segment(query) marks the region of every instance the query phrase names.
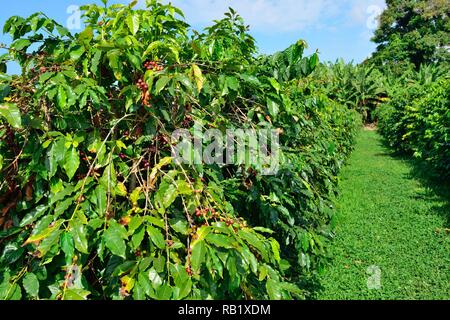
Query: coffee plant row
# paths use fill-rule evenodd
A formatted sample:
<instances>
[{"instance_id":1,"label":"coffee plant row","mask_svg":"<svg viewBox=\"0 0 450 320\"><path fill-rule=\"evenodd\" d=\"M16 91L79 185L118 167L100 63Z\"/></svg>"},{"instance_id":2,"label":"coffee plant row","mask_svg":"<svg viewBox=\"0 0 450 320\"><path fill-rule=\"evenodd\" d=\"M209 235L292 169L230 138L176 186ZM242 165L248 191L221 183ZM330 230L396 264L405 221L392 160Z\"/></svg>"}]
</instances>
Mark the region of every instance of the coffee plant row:
<instances>
[{"instance_id":1,"label":"coffee plant row","mask_svg":"<svg viewBox=\"0 0 450 320\"><path fill-rule=\"evenodd\" d=\"M302 57L306 43L301 41L272 56L259 56L253 39L243 21L232 9L202 33L192 30L176 7L149 0L145 11L134 9L135 2L129 5L83 5L84 31L74 35L61 25L39 12L27 18L13 16L6 23L3 30L14 39L0 63L0 299L303 299L310 294L309 283L327 262L326 241L332 236L333 202L336 193L337 175L352 147L353 138L360 121L359 115L303 82L318 65L318 56ZM192 131L195 125L219 130L267 128L279 131L282 153L279 173L271 176L262 175L259 168L249 165L183 165L173 161L171 132L182 127ZM17 77L6 74L7 61L19 62L22 72Z\"/></svg>"},{"instance_id":2,"label":"coffee plant row","mask_svg":"<svg viewBox=\"0 0 450 320\"><path fill-rule=\"evenodd\" d=\"M383 102L386 97L386 89L384 81L384 76L380 70L373 65L363 63L358 65L351 63L346 64L343 60L338 60L334 63L320 64L312 76L308 80L312 82L316 87L316 91L322 91L326 93L328 97L348 107L357 111L361 114L365 123L372 123L376 121L376 110Z\"/></svg>"},{"instance_id":3,"label":"coffee plant row","mask_svg":"<svg viewBox=\"0 0 450 320\"><path fill-rule=\"evenodd\" d=\"M401 79L395 79L389 82L389 101L378 110L380 131L389 145L397 151L410 154L419 159L429 163L441 177L448 178L450 173L450 79L448 75L448 67L436 65L424 66L417 72L406 73Z\"/></svg>"}]
</instances>

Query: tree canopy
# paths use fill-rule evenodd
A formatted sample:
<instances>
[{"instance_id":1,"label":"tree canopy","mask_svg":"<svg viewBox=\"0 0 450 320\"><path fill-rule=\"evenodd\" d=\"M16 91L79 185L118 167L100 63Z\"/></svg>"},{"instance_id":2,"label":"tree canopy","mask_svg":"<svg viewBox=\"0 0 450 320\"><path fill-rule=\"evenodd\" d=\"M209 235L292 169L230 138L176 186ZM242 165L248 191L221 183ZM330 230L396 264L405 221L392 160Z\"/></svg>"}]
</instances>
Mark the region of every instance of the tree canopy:
<instances>
[{"instance_id":1,"label":"tree canopy","mask_svg":"<svg viewBox=\"0 0 450 320\"><path fill-rule=\"evenodd\" d=\"M387 9L381 14L379 27L376 31L372 41L379 45L372 58L372 62L379 66L391 65L402 66L412 64L417 68L422 64L444 61L446 62L450 61L450 53L448 47L450 43L450 25L449 16L450 8L447 0L387 0Z\"/></svg>"}]
</instances>

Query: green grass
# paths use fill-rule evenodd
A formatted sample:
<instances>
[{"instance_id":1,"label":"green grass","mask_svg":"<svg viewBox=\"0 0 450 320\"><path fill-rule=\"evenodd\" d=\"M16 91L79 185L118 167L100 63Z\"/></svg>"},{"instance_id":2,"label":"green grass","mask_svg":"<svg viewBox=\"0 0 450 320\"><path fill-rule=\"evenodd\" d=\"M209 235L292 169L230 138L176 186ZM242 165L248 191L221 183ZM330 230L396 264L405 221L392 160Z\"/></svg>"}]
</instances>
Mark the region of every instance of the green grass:
<instances>
[{"instance_id":1,"label":"green grass","mask_svg":"<svg viewBox=\"0 0 450 320\"><path fill-rule=\"evenodd\" d=\"M318 293L319 299L342 299L346 300L361 299L393 299L397 300L412 299L450 299L450 250L448 230L448 221L450 214L450 192L441 185L432 183L427 177L426 167L415 167L411 161L393 157L388 149L384 147L378 134L372 131L362 131L358 139L356 149L341 176L341 195L338 208L338 225L335 239L331 246L332 265L328 268L321 279L322 290ZM377 266L381 272L381 289L368 289L367 281L370 276L366 269L371 266Z\"/></svg>"}]
</instances>

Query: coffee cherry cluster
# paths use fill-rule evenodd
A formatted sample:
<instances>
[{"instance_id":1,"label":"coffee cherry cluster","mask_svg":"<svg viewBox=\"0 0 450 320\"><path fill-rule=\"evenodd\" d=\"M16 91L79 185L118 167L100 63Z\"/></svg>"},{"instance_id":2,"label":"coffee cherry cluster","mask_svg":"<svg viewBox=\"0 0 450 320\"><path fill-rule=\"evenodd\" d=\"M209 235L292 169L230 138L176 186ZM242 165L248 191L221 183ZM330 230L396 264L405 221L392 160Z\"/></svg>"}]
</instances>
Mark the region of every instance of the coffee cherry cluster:
<instances>
[{"instance_id":1,"label":"coffee cherry cluster","mask_svg":"<svg viewBox=\"0 0 450 320\"><path fill-rule=\"evenodd\" d=\"M149 89L148 85L143 79L139 79L137 82L137 87L141 90L142 94L142 99L143 105L149 107L150 105L151 96L149 93L148 89Z\"/></svg>"},{"instance_id":2,"label":"coffee cherry cluster","mask_svg":"<svg viewBox=\"0 0 450 320\"><path fill-rule=\"evenodd\" d=\"M144 159L141 161L141 163L142 167L146 169L150 167L151 166L148 160Z\"/></svg>"},{"instance_id":3,"label":"coffee cherry cluster","mask_svg":"<svg viewBox=\"0 0 450 320\"><path fill-rule=\"evenodd\" d=\"M170 138L167 136L163 134L158 134L158 136L156 138L157 142L161 145L164 146L169 144L170 142Z\"/></svg>"},{"instance_id":4,"label":"coffee cherry cluster","mask_svg":"<svg viewBox=\"0 0 450 320\"><path fill-rule=\"evenodd\" d=\"M130 296L130 294L126 288L126 285L123 285L123 283L119 290L119 295L120 293L121 297L125 298L129 296Z\"/></svg>"},{"instance_id":5,"label":"coffee cherry cluster","mask_svg":"<svg viewBox=\"0 0 450 320\"><path fill-rule=\"evenodd\" d=\"M48 67L44 66L38 67L34 67L30 68L30 72L37 75L42 74L48 72L56 72L61 71L61 67L57 65L53 65Z\"/></svg>"},{"instance_id":6,"label":"coffee cherry cluster","mask_svg":"<svg viewBox=\"0 0 450 320\"><path fill-rule=\"evenodd\" d=\"M151 154L155 154L157 152L157 148L156 145L153 144L149 146L148 149L149 153Z\"/></svg>"},{"instance_id":7,"label":"coffee cherry cluster","mask_svg":"<svg viewBox=\"0 0 450 320\"><path fill-rule=\"evenodd\" d=\"M240 228L244 228L248 226L245 220L241 218L232 218L225 216L222 215L213 208L205 208L203 209L197 208L195 212L195 215L199 222L204 222L204 220L214 219L215 221L219 221L225 223L227 227L228 227L232 226L235 231ZM194 227L193 232L193 237L197 236L195 234L196 230ZM205 225L207 224L202 224Z\"/></svg>"},{"instance_id":8,"label":"coffee cherry cluster","mask_svg":"<svg viewBox=\"0 0 450 320\"><path fill-rule=\"evenodd\" d=\"M143 128L141 126L137 126L134 131L134 133L135 137L140 138L143 134Z\"/></svg>"},{"instance_id":9,"label":"coffee cherry cluster","mask_svg":"<svg viewBox=\"0 0 450 320\"><path fill-rule=\"evenodd\" d=\"M227 226L227 227L231 226L236 222L232 219L226 219L225 222Z\"/></svg>"},{"instance_id":10,"label":"coffee cherry cluster","mask_svg":"<svg viewBox=\"0 0 450 320\"><path fill-rule=\"evenodd\" d=\"M164 69L164 67L156 62L154 61L147 61L144 63L144 67L148 70L159 71L163 71Z\"/></svg>"},{"instance_id":11,"label":"coffee cherry cluster","mask_svg":"<svg viewBox=\"0 0 450 320\"><path fill-rule=\"evenodd\" d=\"M193 118L191 117L193 116L187 115L184 120L183 119L182 126L183 128L187 128L191 126Z\"/></svg>"},{"instance_id":12,"label":"coffee cherry cluster","mask_svg":"<svg viewBox=\"0 0 450 320\"><path fill-rule=\"evenodd\" d=\"M82 151L80 151L79 154L81 158L82 161L87 162L88 160L88 158L86 154Z\"/></svg>"},{"instance_id":13,"label":"coffee cherry cluster","mask_svg":"<svg viewBox=\"0 0 450 320\"><path fill-rule=\"evenodd\" d=\"M166 240L166 242L167 246L172 247L174 245L174 241L172 240Z\"/></svg>"},{"instance_id":14,"label":"coffee cherry cluster","mask_svg":"<svg viewBox=\"0 0 450 320\"><path fill-rule=\"evenodd\" d=\"M143 79L138 79L137 83L137 87L142 91L147 91L148 89L148 83L147 85Z\"/></svg>"},{"instance_id":15,"label":"coffee cherry cluster","mask_svg":"<svg viewBox=\"0 0 450 320\"><path fill-rule=\"evenodd\" d=\"M122 217L119 221L120 224L124 226L128 226L129 222L130 224L131 218L130 216L124 216L126 217Z\"/></svg>"},{"instance_id":16,"label":"coffee cherry cluster","mask_svg":"<svg viewBox=\"0 0 450 320\"><path fill-rule=\"evenodd\" d=\"M88 176L85 174L79 173L81 174L77 174L76 176L77 180L82 180L86 178Z\"/></svg>"},{"instance_id":17,"label":"coffee cherry cluster","mask_svg":"<svg viewBox=\"0 0 450 320\"><path fill-rule=\"evenodd\" d=\"M13 130L9 127L6 128L7 132L5 139L8 146L9 147L14 147L15 145L15 136ZM3 138L2 139L3 141Z\"/></svg>"},{"instance_id":18,"label":"coffee cherry cluster","mask_svg":"<svg viewBox=\"0 0 450 320\"><path fill-rule=\"evenodd\" d=\"M218 214L217 214L215 209L213 208L209 208L201 209L197 208L195 214L198 217L205 216L218 217Z\"/></svg>"}]
</instances>

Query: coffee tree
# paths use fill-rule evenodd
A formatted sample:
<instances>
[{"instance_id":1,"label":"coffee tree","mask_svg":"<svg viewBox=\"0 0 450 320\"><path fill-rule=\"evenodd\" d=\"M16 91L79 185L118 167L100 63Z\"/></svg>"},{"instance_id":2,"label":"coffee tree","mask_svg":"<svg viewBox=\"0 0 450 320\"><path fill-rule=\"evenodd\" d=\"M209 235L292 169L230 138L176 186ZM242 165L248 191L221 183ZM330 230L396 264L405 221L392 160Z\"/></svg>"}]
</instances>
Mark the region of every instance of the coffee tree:
<instances>
[{"instance_id":1,"label":"coffee tree","mask_svg":"<svg viewBox=\"0 0 450 320\"><path fill-rule=\"evenodd\" d=\"M74 35L55 21L40 12L27 18L10 17L3 29L14 39L0 60L0 226L0 299L288 299L305 297L308 288L297 285L301 278L322 264L324 240L330 233L326 230L332 216L331 199L335 190L336 174L349 151L357 121L353 113L322 96L303 93L298 80L314 71L318 60L316 54L309 58L302 57L305 44L300 42L274 57L257 57L255 43L242 19L231 9L223 19L201 33L191 30L179 8L148 0L146 10L134 9L136 1L128 5L83 5L84 31ZM270 177L262 176L258 166L238 164L220 166L215 164L187 165L175 161L172 151L176 142L171 137L172 131L183 128L193 132L195 128L225 130L231 128L279 128L283 152L280 174ZM6 73L6 61L18 61L23 72L13 77Z\"/></svg>"}]
</instances>

